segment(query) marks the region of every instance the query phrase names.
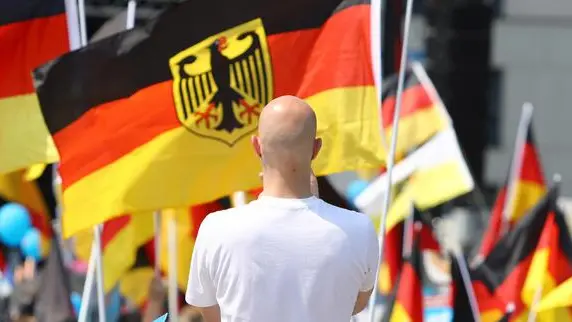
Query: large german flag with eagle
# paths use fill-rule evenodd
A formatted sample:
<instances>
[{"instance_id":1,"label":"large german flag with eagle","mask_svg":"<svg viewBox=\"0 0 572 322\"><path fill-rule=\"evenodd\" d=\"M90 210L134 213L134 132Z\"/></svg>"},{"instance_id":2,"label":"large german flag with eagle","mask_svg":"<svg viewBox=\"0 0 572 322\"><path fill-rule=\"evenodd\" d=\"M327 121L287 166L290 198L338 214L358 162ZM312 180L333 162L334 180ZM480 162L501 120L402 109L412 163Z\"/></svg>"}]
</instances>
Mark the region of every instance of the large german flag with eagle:
<instances>
[{"instance_id":1,"label":"large german flag with eagle","mask_svg":"<svg viewBox=\"0 0 572 322\"><path fill-rule=\"evenodd\" d=\"M0 1L0 152L0 174L15 171L37 163L46 163L57 161L58 155L52 139L47 129L41 114L37 98L35 94L32 73L34 68L55 58L69 50L68 38L64 0L37 0L17 1Z\"/></svg>"},{"instance_id":2,"label":"large german flag with eagle","mask_svg":"<svg viewBox=\"0 0 572 322\"><path fill-rule=\"evenodd\" d=\"M210 201L239 190L247 190L259 186L260 162L251 149L248 137L256 132L260 110L271 98L289 94L304 98L316 111L318 118L318 133L325 145L314 165L314 172L319 175L359 168L378 168L383 158L377 99L371 68L370 27L370 4L364 0L295 0L272 2L259 0L227 1L187 1L166 12L147 28L135 29L110 37L67 55L39 70L43 83L38 89L43 114L60 153L64 211L63 228L65 237L119 214L168 208L178 208Z\"/></svg>"}]
</instances>

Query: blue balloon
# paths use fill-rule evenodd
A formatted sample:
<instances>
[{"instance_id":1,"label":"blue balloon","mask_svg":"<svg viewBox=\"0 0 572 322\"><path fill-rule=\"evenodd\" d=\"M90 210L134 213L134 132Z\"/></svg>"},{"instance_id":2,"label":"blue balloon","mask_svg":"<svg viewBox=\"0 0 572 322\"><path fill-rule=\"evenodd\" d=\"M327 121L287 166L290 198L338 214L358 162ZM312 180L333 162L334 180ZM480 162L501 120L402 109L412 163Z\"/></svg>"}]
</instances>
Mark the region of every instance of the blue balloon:
<instances>
[{"instance_id":1,"label":"blue balloon","mask_svg":"<svg viewBox=\"0 0 572 322\"><path fill-rule=\"evenodd\" d=\"M358 179L350 183L348 187L347 186L346 195L348 200L353 204L356 198L369 186L369 182L367 181Z\"/></svg>"},{"instance_id":2,"label":"blue balloon","mask_svg":"<svg viewBox=\"0 0 572 322\"><path fill-rule=\"evenodd\" d=\"M31 257L37 260L41 259L42 254L41 253L41 235L39 231L35 228L31 228L24 236L21 241L20 246L23 254L27 257Z\"/></svg>"},{"instance_id":3,"label":"blue balloon","mask_svg":"<svg viewBox=\"0 0 572 322\"><path fill-rule=\"evenodd\" d=\"M0 208L0 240L6 245L10 247L17 247L20 243L22 239L31 226L31 220L28 211L21 205L14 203L8 203Z\"/></svg>"},{"instance_id":4,"label":"blue balloon","mask_svg":"<svg viewBox=\"0 0 572 322\"><path fill-rule=\"evenodd\" d=\"M79 314L81 306L82 297L79 293L75 292L73 292L70 296L70 300L74 311L77 317L78 313Z\"/></svg>"}]
</instances>

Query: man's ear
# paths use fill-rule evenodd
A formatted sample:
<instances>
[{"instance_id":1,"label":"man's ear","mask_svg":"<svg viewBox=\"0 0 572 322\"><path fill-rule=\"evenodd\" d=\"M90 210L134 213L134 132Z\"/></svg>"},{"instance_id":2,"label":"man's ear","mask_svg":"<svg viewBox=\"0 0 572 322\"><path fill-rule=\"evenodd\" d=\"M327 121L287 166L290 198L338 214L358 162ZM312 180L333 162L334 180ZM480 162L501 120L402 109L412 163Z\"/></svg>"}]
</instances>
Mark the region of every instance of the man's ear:
<instances>
[{"instance_id":1,"label":"man's ear","mask_svg":"<svg viewBox=\"0 0 572 322\"><path fill-rule=\"evenodd\" d=\"M314 160L317 156L320 150L321 150L322 144L322 139L320 138L316 138L314 143L314 147L312 156L312 160Z\"/></svg>"},{"instance_id":2,"label":"man's ear","mask_svg":"<svg viewBox=\"0 0 572 322\"><path fill-rule=\"evenodd\" d=\"M255 152L260 159L261 157L261 151L260 140L258 136L252 136L251 138L251 142Z\"/></svg>"}]
</instances>

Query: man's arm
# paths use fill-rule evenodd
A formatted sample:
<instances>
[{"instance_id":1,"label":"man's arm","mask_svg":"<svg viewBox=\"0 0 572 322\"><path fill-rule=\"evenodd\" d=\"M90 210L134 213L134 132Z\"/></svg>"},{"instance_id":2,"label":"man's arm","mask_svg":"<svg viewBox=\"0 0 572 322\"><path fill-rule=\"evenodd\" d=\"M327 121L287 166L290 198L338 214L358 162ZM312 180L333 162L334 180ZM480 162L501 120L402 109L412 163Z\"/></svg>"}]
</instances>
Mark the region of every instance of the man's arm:
<instances>
[{"instance_id":1,"label":"man's arm","mask_svg":"<svg viewBox=\"0 0 572 322\"><path fill-rule=\"evenodd\" d=\"M218 305L208 307L198 308L202 315L204 320L204 322L221 322L220 309Z\"/></svg>"},{"instance_id":2,"label":"man's arm","mask_svg":"<svg viewBox=\"0 0 572 322\"><path fill-rule=\"evenodd\" d=\"M191 262L188 285L185 297L186 302L200 311L206 322L220 322L220 310L216 298L216 290L214 282L209 271L209 267L212 263L208 262L211 260L207 255L208 241L209 240L208 217L202 223L197 236L194 247Z\"/></svg>"},{"instance_id":3,"label":"man's arm","mask_svg":"<svg viewBox=\"0 0 572 322\"><path fill-rule=\"evenodd\" d=\"M376 280L379 262L379 243L377 235L372 224L368 222L366 237L367 235L365 248L367 249L366 256L366 265L367 265L363 281L354 306L353 314L355 315L364 310L367 305L375 284Z\"/></svg>"}]
</instances>

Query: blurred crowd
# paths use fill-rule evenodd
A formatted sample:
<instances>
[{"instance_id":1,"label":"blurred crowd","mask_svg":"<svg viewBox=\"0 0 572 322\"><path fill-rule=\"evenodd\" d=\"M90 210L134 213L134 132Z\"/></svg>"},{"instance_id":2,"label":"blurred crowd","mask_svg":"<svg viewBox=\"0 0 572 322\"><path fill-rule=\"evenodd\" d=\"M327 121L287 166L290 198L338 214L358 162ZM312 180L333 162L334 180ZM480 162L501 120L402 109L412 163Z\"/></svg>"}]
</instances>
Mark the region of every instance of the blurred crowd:
<instances>
[{"instance_id":1,"label":"blurred crowd","mask_svg":"<svg viewBox=\"0 0 572 322\"><path fill-rule=\"evenodd\" d=\"M15 268L10 280L7 275L0 276L0 322L38 322L39 303L42 295L38 293L42 276L42 267L37 266L34 260L28 259L23 263ZM121 303L121 308L119 312L110 314L116 316L109 322L151 322L167 312L167 290L165 282L160 278L153 278L148 288L147 301L142 308L131 308L125 303ZM189 306L183 306L179 312L179 322L202 322L201 314ZM95 306L90 306L88 321L97 321L97 310ZM73 307L72 300L69 304L73 308L75 316L63 320L60 322L76 322L79 307Z\"/></svg>"}]
</instances>

